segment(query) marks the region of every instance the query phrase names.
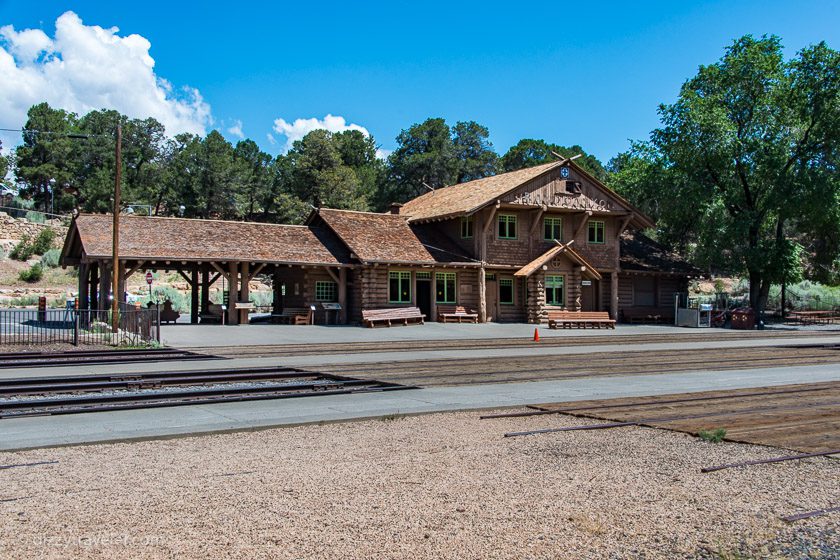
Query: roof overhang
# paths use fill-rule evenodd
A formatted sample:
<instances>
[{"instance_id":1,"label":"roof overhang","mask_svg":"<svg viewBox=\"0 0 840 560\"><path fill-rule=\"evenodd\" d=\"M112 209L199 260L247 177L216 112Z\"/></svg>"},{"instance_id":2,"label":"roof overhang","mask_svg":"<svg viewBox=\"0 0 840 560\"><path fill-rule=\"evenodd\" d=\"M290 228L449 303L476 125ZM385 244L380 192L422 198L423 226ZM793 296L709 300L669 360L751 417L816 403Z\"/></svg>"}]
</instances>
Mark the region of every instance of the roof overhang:
<instances>
[{"instance_id":1,"label":"roof overhang","mask_svg":"<svg viewBox=\"0 0 840 560\"><path fill-rule=\"evenodd\" d=\"M557 241L557 245L549 249L537 258L530 262L514 273L514 277L529 277L557 256L562 254L580 266L582 274L594 280L601 280L602 276L585 258L570 247L574 240L564 244Z\"/></svg>"}]
</instances>

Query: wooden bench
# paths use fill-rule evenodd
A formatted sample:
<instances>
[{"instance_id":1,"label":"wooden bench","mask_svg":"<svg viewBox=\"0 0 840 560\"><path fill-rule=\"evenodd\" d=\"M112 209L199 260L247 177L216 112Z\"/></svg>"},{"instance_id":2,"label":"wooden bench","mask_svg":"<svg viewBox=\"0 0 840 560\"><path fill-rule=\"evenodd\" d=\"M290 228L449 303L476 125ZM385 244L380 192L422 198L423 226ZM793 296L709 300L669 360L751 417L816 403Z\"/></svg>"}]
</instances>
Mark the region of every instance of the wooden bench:
<instances>
[{"instance_id":1,"label":"wooden bench","mask_svg":"<svg viewBox=\"0 0 840 560\"><path fill-rule=\"evenodd\" d=\"M456 321L459 323L465 322L478 323L478 313L473 310L467 311L464 306L439 306L437 308L438 314L437 312L438 321L441 322L446 323L450 321Z\"/></svg>"},{"instance_id":2,"label":"wooden bench","mask_svg":"<svg viewBox=\"0 0 840 560\"><path fill-rule=\"evenodd\" d=\"M420 324L424 324L425 315L420 312L419 308L415 307L406 307L404 308L374 309L366 310L362 310L362 314L363 322L366 327L373 327L378 323L382 323L389 327L393 324L397 324L408 325L409 323Z\"/></svg>"},{"instance_id":3,"label":"wooden bench","mask_svg":"<svg viewBox=\"0 0 840 560\"><path fill-rule=\"evenodd\" d=\"M221 304L209 303L205 312L199 316L200 322L201 324L218 323L222 323L222 320L224 311Z\"/></svg>"},{"instance_id":4,"label":"wooden bench","mask_svg":"<svg viewBox=\"0 0 840 560\"><path fill-rule=\"evenodd\" d=\"M162 307L160 311L160 321L163 323L177 322L178 318L180 317L180 313L173 309L173 302L167 298L164 302Z\"/></svg>"},{"instance_id":5,"label":"wooden bench","mask_svg":"<svg viewBox=\"0 0 840 560\"><path fill-rule=\"evenodd\" d=\"M291 307L287 308L284 308L280 314L272 314L271 318L272 322L293 325L307 325L312 324L312 311L310 307Z\"/></svg>"},{"instance_id":6,"label":"wooden bench","mask_svg":"<svg viewBox=\"0 0 840 560\"><path fill-rule=\"evenodd\" d=\"M615 329L615 321L609 317L608 312L578 312L554 310L548 310L548 325L550 329L565 328L599 328L603 327Z\"/></svg>"}]
</instances>

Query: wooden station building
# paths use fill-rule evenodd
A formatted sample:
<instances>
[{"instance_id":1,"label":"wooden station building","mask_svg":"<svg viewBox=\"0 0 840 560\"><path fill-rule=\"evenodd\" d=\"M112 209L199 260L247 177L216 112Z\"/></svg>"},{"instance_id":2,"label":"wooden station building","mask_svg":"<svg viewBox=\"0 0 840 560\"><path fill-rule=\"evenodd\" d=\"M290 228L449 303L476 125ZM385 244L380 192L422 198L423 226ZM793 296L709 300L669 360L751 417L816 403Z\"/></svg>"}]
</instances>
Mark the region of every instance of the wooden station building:
<instances>
[{"instance_id":1,"label":"wooden station building","mask_svg":"<svg viewBox=\"0 0 840 560\"><path fill-rule=\"evenodd\" d=\"M178 271L192 288L192 323L208 312L210 286L222 279L230 302L248 302L250 280L259 273L273 276L275 312L313 305L323 314L320 303L340 303L338 323L360 322L362 309L415 306L435 321L439 306L461 306L478 311L481 321L545 323L547 308L608 311L615 319L638 308L672 310L675 292L685 291L688 277L697 273L693 267L639 232L653 226L652 220L570 160L563 160L434 190L382 214L329 209L315 209L303 226L173 218L126 216L120 218L120 262L118 294L123 294L126 278L149 269ZM62 252L61 265L78 267L81 308L108 309L110 295L112 216L81 214L72 223ZM229 304L226 321L232 325L247 321L247 314Z\"/></svg>"}]
</instances>

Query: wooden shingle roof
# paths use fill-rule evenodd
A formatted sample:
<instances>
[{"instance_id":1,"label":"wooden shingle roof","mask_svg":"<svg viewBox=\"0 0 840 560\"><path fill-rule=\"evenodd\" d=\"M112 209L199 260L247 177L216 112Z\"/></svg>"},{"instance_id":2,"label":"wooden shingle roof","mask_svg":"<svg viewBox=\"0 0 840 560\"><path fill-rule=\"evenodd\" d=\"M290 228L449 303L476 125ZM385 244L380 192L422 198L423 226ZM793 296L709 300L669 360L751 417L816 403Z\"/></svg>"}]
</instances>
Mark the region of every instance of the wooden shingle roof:
<instances>
[{"instance_id":1,"label":"wooden shingle roof","mask_svg":"<svg viewBox=\"0 0 840 560\"><path fill-rule=\"evenodd\" d=\"M440 219L472 213L526 182L531 180L558 166L560 161L548 163L437 189L422 195L405 203L400 210L400 215L406 216L411 222L432 219Z\"/></svg>"},{"instance_id":2,"label":"wooden shingle roof","mask_svg":"<svg viewBox=\"0 0 840 560\"><path fill-rule=\"evenodd\" d=\"M620 236L620 270L626 271L672 274L682 276L701 276L702 272L682 256L670 250L666 247L640 232L625 231Z\"/></svg>"},{"instance_id":3,"label":"wooden shingle roof","mask_svg":"<svg viewBox=\"0 0 840 560\"><path fill-rule=\"evenodd\" d=\"M571 248L572 241L565 244L559 243L542 254L530 262L514 273L515 277L528 277L552 260L558 255L563 254L571 260L579 265L585 267L584 275L588 276L599 281L602 277L601 274L581 255Z\"/></svg>"},{"instance_id":4,"label":"wooden shingle roof","mask_svg":"<svg viewBox=\"0 0 840 560\"><path fill-rule=\"evenodd\" d=\"M403 215L387 214L321 208L310 218L309 223L317 223L314 216L319 216L328 227L343 241L358 260L367 263L440 264L440 263L472 265L478 264L440 233L425 228L410 226Z\"/></svg>"},{"instance_id":5,"label":"wooden shingle roof","mask_svg":"<svg viewBox=\"0 0 840 560\"><path fill-rule=\"evenodd\" d=\"M351 263L349 252L333 234L324 228L259 223L160 217L120 216L120 255L121 259L185 261L250 261L285 264L306 264L334 266ZM80 214L72 223L62 254L62 264L73 264L83 255L92 258L106 258L112 255L112 215Z\"/></svg>"}]
</instances>

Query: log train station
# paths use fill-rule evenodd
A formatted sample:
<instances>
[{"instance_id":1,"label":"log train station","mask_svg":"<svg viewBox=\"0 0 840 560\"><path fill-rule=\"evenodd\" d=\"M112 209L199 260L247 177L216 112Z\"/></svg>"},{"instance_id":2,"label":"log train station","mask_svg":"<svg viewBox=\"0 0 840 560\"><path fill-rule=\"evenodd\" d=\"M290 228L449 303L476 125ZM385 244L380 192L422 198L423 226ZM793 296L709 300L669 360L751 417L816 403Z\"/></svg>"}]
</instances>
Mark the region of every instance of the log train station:
<instances>
[{"instance_id":1,"label":"log train station","mask_svg":"<svg viewBox=\"0 0 840 560\"><path fill-rule=\"evenodd\" d=\"M630 322L635 316L673 318L674 293L686 291L688 279L698 273L691 265L641 233L655 224L643 213L570 160L563 160L434 190L382 214L322 208L313 210L303 226L161 217L124 216L120 218L120 249L117 294L124 294L126 278L145 270L173 270L182 275L191 287L191 323L208 321L221 313L221 306L209 302L210 285L224 279L228 304L224 312L227 325L248 322L249 281L259 274L272 275L274 290L273 316L282 317L290 310L315 307L314 322L324 323L332 303L337 324L360 323L364 311L417 307L427 320L436 321L454 309L466 310L479 321L545 323L551 310L607 311L613 319ZM112 216L81 214L74 219L62 250L61 265L79 267L79 305L83 309L109 309L112 280Z\"/></svg>"}]
</instances>

